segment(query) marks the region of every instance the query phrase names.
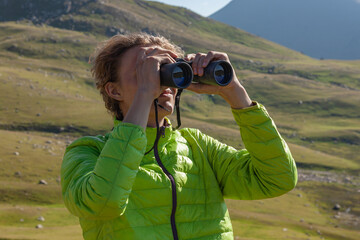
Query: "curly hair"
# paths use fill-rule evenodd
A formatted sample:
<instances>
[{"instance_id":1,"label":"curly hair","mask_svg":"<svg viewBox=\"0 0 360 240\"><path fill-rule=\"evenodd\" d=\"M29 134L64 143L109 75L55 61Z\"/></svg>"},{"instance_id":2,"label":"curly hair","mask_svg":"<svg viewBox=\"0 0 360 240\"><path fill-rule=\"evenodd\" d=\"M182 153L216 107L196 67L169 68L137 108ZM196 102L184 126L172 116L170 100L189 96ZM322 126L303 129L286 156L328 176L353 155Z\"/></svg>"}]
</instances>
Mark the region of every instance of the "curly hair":
<instances>
[{"instance_id":1,"label":"curly hair","mask_svg":"<svg viewBox=\"0 0 360 240\"><path fill-rule=\"evenodd\" d=\"M120 108L119 101L110 97L105 90L106 83L111 82L117 82L119 78L117 69L120 58L125 52L127 50L135 46L152 44L176 52L180 58L184 56L184 51L178 46L174 44L164 37L159 35L155 36L145 33L130 33L132 34L120 35L116 35L107 40L100 43L90 58L90 62L92 63L91 73L95 80L96 88L99 89L105 103L105 106L108 112L119 120L123 120L124 116ZM121 68L121 61L120 66Z\"/></svg>"}]
</instances>

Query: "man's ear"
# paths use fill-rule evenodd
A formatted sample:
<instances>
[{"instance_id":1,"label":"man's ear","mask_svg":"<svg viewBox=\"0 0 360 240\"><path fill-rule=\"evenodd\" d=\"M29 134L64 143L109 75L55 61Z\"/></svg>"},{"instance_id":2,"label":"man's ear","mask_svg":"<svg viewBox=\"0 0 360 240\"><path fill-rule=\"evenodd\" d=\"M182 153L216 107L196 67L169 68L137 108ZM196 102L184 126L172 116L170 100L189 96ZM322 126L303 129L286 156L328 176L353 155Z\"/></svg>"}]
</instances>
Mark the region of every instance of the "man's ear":
<instances>
[{"instance_id":1,"label":"man's ear","mask_svg":"<svg viewBox=\"0 0 360 240\"><path fill-rule=\"evenodd\" d=\"M105 90L110 97L119 101L123 101L123 95L118 85L118 83L110 82L109 82L105 84Z\"/></svg>"}]
</instances>

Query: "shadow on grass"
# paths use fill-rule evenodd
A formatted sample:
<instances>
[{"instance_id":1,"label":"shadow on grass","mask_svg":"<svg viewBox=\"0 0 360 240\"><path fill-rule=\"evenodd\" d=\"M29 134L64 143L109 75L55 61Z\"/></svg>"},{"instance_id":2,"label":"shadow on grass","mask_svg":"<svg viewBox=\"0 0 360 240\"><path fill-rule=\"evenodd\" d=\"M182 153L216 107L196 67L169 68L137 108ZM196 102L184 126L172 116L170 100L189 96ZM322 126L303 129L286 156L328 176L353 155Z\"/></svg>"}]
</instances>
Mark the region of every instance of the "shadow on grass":
<instances>
[{"instance_id":1,"label":"shadow on grass","mask_svg":"<svg viewBox=\"0 0 360 240\"><path fill-rule=\"evenodd\" d=\"M112 129L106 130L98 130L90 128L86 126L82 126L68 125L62 126L49 124L39 123L17 123L15 124L0 124L0 129L14 131L32 131L43 132L61 134L66 133L73 136L77 136L92 135L90 136L99 135L103 135L110 131Z\"/></svg>"},{"instance_id":2,"label":"shadow on grass","mask_svg":"<svg viewBox=\"0 0 360 240\"><path fill-rule=\"evenodd\" d=\"M337 169L334 167L326 166L318 164L308 163L306 163L296 162L297 169L298 168L312 170L320 170L324 171L335 170Z\"/></svg>"}]
</instances>

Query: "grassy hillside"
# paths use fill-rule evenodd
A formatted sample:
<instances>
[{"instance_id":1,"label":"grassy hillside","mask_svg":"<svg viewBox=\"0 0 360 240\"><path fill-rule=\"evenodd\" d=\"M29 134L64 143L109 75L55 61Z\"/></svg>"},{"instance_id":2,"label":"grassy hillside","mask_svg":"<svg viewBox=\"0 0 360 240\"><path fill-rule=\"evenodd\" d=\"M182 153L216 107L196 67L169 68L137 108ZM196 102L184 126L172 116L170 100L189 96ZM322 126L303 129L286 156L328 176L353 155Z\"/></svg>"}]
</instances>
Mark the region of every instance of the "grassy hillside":
<instances>
[{"instance_id":1,"label":"grassy hillside","mask_svg":"<svg viewBox=\"0 0 360 240\"><path fill-rule=\"evenodd\" d=\"M154 2L132 1L80 1L71 8L52 13L51 3L58 4L60 0L48 1L48 15L44 16L35 9L44 2L34 0L31 8L24 12L18 11L13 19L1 19L0 28L0 158L0 239L50 239L78 239L82 239L77 219L68 213L62 203L59 182L59 170L65 146L79 136L103 134L111 130L113 123L90 76L88 60L97 43L114 34L141 30L165 35L184 48L187 53L214 50L227 52L236 70L237 75L253 100L257 100L265 106L289 145L303 177L294 191L280 198L251 202L227 200L232 217L235 235L242 239L359 239L360 210L357 205L359 182L360 106L360 61L316 60L242 31L200 16L185 9L173 7ZM236 148L243 148L238 128L226 103L217 96L194 94L185 90L181 102L183 127L194 127ZM17 19L28 18L33 12L40 15L31 21ZM331 210L336 202L343 207L338 211ZM45 218L45 222L36 221L40 214ZM47 180L47 185L37 184L42 179ZM44 229L35 229L36 224L43 224ZM171 116L172 122L176 125L175 116Z\"/></svg>"}]
</instances>

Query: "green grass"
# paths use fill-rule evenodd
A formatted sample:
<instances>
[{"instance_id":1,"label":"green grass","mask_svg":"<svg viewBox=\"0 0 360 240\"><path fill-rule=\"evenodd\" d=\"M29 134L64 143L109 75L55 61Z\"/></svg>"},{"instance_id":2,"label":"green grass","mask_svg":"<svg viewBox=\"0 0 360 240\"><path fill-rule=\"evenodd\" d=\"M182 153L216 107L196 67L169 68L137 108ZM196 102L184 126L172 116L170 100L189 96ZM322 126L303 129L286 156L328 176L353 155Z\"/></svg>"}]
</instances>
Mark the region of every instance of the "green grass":
<instances>
[{"instance_id":1,"label":"green grass","mask_svg":"<svg viewBox=\"0 0 360 240\"><path fill-rule=\"evenodd\" d=\"M101 5L94 2L79 8L77 13L67 14L48 22L52 25L35 25L25 21L0 23L0 146L0 235L0 239L50 239L81 239L81 232L77 218L71 215L62 203L59 180L60 168L65 146L79 136L103 134L110 131L114 121L106 111L101 97L95 87L89 71L88 58L99 41L109 37L109 26L128 31L142 30L165 35L185 49L187 53L212 50L228 52L239 79L252 99L258 101L264 105L288 144L295 160L300 168L315 169L356 176L360 167L360 157L358 153L360 126L360 97L359 93L360 61L316 60L245 32L202 17L185 9L168 6L156 2L128 1L109 1ZM335 219L332 205L336 202L353 209L351 213L358 217L360 212L356 203L357 192L356 185L349 185L301 182L295 190L279 198L257 201L243 201L227 200L236 239L355 239L359 239L359 228L349 224L351 216L344 213L340 219ZM200 95L184 91L181 102L182 126L196 128L217 139L238 149L244 148L240 133L227 103L218 96ZM45 216L44 229L35 229L39 214ZM38 185L39 179L45 179L49 185ZM177 125L175 114L170 117L173 125ZM270 68L274 69L273 74L267 74ZM21 153L17 157L14 152Z\"/></svg>"},{"instance_id":2,"label":"green grass","mask_svg":"<svg viewBox=\"0 0 360 240\"><path fill-rule=\"evenodd\" d=\"M309 237L312 239L319 239L323 237L326 239L357 239L360 235L356 230L343 228L338 226L339 222L332 217L331 210L323 211L318 205L316 199L312 199L313 194L309 194L302 188L299 187L290 193L277 198L264 200L250 201L243 201L227 200L227 204L229 209L235 231L233 235L241 237L238 239L305 239ZM321 235L316 232L320 229ZM301 193L301 197L297 196Z\"/></svg>"}]
</instances>

